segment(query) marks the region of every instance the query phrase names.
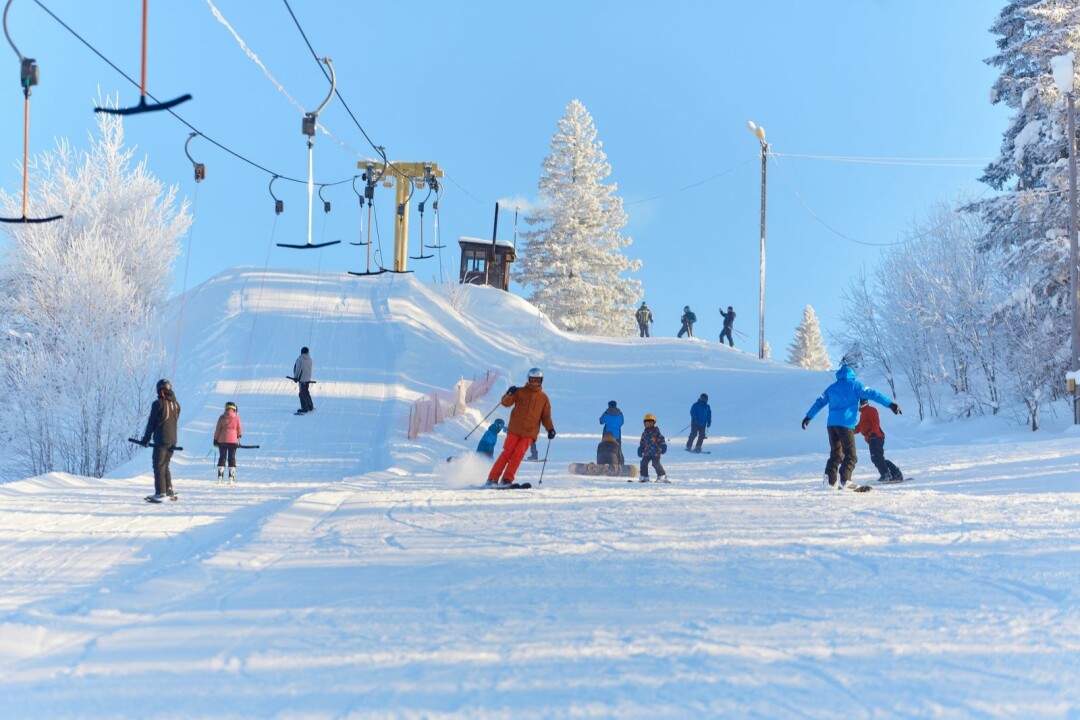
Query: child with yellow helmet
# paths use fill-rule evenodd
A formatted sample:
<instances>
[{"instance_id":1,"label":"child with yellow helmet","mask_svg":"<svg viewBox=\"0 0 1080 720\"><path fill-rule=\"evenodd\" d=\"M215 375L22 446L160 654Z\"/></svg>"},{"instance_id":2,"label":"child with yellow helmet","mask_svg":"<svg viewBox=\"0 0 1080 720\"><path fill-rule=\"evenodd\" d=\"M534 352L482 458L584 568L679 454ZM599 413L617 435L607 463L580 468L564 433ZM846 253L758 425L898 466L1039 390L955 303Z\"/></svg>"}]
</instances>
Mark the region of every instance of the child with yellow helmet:
<instances>
[{"instance_id":1,"label":"child with yellow helmet","mask_svg":"<svg viewBox=\"0 0 1080 720\"><path fill-rule=\"evenodd\" d=\"M640 471L640 482L649 482L648 471L650 462L657 473L657 482L669 482L664 469L660 461L660 456L667 452L667 443L656 423L656 416L650 413L643 417L644 430L641 436L637 455L641 458Z\"/></svg>"}]
</instances>

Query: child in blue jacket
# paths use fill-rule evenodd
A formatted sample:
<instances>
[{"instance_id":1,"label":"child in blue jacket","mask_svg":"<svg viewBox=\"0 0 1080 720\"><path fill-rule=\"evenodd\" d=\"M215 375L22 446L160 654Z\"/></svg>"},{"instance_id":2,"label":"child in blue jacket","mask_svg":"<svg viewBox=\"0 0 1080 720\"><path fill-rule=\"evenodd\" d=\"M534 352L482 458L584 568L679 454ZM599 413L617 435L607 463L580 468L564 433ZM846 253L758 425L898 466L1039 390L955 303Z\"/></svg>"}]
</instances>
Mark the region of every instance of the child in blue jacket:
<instances>
[{"instance_id":1,"label":"child in blue jacket","mask_svg":"<svg viewBox=\"0 0 1080 720\"><path fill-rule=\"evenodd\" d=\"M493 459L495 448L499 434L505 427L505 422L500 418L494 421L484 434L478 444L477 449L477 453L483 454Z\"/></svg>"}]
</instances>

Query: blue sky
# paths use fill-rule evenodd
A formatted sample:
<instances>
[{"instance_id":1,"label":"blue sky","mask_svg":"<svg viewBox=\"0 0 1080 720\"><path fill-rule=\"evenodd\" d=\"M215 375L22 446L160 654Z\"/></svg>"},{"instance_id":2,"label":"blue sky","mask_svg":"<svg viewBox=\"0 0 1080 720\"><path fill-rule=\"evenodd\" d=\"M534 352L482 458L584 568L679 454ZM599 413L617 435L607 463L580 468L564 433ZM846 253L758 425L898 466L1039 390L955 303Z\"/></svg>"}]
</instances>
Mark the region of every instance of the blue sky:
<instances>
[{"instance_id":1,"label":"blue sky","mask_svg":"<svg viewBox=\"0 0 1080 720\"><path fill-rule=\"evenodd\" d=\"M674 335L682 307L689 303L699 315L698 337L715 340L721 326L717 308L734 305L738 345L756 353L758 311L760 163L758 143L745 127L748 119L763 126L776 153L864 157L973 158L953 167L850 163L779 156L769 165L765 339L782 359L806 304L813 304L827 333L838 324L843 289L852 273L873 263L933 203L964 191L982 193L981 165L996 154L1009 114L988 102L995 71L982 61L996 51L990 27L1001 5L988 0L851 0L730 2L460 2L369 3L289 0L316 52L333 58L341 93L366 133L396 161L436 161L448 174L440 216L444 268L456 274L458 236L490 237L495 200L533 197L552 134L570 99L580 99L592 114L628 214L629 255L645 262L638 276L656 316L656 334ZM288 251L270 243L306 241L306 187L281 181L274 186L287 211L276 219L267 186L271 176L196 138L191 155L207 165L207 180L197 187L183 149L190 130L167 113L136 115L126 123L127 136L158 177L195 202L196 223L177 268L177 291L203 281L238 264L337 271L364 269L363 249L344 244L320 251ZM195 97L176 113L219 143L280 175L307 178L307 151L300 113L264 75L202 1L150 3L148 90L162 100L189 92ZM31 152L49 150L58 136L82 143L95 125L92 109L99 91L135 105L139 92L30 0L14 0L8 29L23 55L37 59L42 78L31 99ZM293 98L310 111L324 99L329 88L283 2L212 1ZM139 79L140 2L43 0L43 4L133 78ZM353 177L358 159L375 153L336 100L319 117L334 138L315 138L315 181L332 182ZM1 183L16 194L21 184L22 102L15 54L7 51L8 107L0 119ZM316 199L313 239L354 239L359 231L356 197L347 184L323 191L334 208L326 215ZM381 190L376 200L387 264L392 256L393 191ZM438 258L409 263L420 279L431 282L439 275ZM513 214L502 213L499 239L512 239ZM419 237L414 204L412 243ZM432 233L430 205L424 237Z\"/></svg>"}]
</instances>

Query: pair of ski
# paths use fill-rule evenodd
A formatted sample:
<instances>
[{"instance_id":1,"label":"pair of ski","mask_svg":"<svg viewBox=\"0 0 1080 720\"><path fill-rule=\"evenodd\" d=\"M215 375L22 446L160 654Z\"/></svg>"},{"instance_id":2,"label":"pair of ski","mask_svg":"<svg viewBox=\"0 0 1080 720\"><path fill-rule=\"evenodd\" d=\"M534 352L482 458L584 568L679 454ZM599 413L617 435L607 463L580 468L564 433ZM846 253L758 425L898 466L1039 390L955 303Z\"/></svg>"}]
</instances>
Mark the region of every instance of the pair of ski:
<instances>
[{"instance_id":1,"label":"pair of ski","mask_svg":"<svg viewBox=\"0 0 1080 720\"><path fill-rule=\"evenodd\" d=\"M496 484L494 483L488 483L483 487L490 489L502 490L531 489L532 485L528 482L520 483L514 483L507 484L503 483Z\"/></svg>"}]
</instances>

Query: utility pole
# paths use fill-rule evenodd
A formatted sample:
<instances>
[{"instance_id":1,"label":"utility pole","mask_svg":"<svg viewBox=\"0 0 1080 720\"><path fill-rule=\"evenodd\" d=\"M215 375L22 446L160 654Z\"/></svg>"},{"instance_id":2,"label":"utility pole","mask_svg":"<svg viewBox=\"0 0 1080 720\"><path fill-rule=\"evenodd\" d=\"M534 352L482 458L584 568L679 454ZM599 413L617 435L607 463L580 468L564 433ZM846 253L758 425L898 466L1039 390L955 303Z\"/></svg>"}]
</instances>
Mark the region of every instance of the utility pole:
<instances>
[{"instance_id":1,"label":"utility pole","mask_svg":"<svg viewBox=\"0 0 1080 720\"><path fill-rule=\"evenodd\" d=\"M1080 286L1078 286L1078 261L1080 257L1078 250L1077 225L1077 175L1074 85L1074 53L1070 52L1051 59L1051 67L1055 86L1066 96L1068 145L1069 153L1069 186L1068 191L1069 213L1068 226L1070 249L1071 338L1071 353L1069 386L1073 396L1074 424L1080 424L1080 395L1077 391L1077 375L1080 370Z\"/></svg>"},{"instance_id":2,"label":"utility pole","mask_svg":"<svg viewBox=\"0 0 1080 720\"><path fill-rule=\"evenodd\" d=\"M759 141L761 149L761 195L760 228L759 301L759 359L765 359L765 337L764 333L765 303L766 234L767 158L769 147L765 139L765 129L748 120L748 128Z\"/></svg>"}]
</instances>

